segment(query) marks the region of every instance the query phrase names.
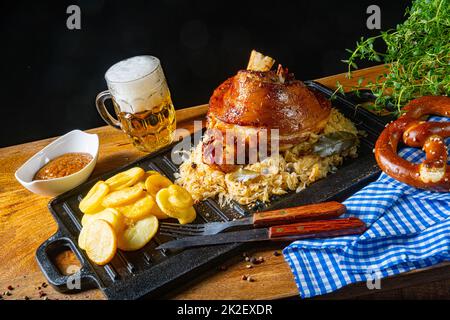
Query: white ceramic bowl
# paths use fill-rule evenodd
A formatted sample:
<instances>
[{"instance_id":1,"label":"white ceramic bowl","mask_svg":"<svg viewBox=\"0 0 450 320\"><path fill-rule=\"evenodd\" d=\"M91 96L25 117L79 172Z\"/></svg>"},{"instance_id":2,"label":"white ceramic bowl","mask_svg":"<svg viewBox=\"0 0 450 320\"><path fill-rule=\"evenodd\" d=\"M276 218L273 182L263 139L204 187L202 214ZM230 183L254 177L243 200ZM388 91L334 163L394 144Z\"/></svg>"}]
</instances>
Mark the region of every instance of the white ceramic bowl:
<instances>
[{"instance_id":1,"label":"white ceramic bowl","mask_svg":"<svg viewBox=\"0 0 450 320\"><path fill-rule=\"evenodd\" d=\"M26 188L30 191L37 194L47 196L56 196L69 190L74 188L87 180L94 168L97 162L99 145L99 140L97 134L89 134L79 130L73 130L54 141L32 157L16 171L15 176L18 181ZM81 170L75 173L65 177L46 180L41 180L33 181L33 178L37 171L51 160L63 154L74 152L80 152L89 153L93 158L90 163Z\"/></svg>"}]
</instances>

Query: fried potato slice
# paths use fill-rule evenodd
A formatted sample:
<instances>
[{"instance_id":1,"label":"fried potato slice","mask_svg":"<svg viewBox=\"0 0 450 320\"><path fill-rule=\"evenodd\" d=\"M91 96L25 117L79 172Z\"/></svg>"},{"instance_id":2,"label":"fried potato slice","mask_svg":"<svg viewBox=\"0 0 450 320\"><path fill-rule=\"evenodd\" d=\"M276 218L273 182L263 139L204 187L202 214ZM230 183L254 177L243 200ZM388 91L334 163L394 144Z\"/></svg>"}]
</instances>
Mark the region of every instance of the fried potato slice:
<instances>
[{"instance_id":1,"label":"fried potato slice","mask_svg":"<svg viewBox=\"0 0 450 320\"><path fill-rule=\"evenodd\" d=\"M153 208L157 205L155 201L152 196L147 193L144 193L144 196L132 204L124 206L118 207L116 209L127 218L136 221L142 219L151 215L154 210Z\"/></svg>"},{"instance_id":2,"label":"fried potato slice","mask_svg":"<svg viewBox=\"0 0 450 320\"><path fill-rule=\"evenodd\" d=\"M103 198L102 203L103 207L113 208L131 204L144 195L144 192L142 184L136 184L136 185L122 189L117 191L113 191Z\"/></svg>"},{"instance_id":3,"label":"fried potato slice","mask_svg":"<svg viewBox=\"0 0 450 320\"><path fill-rule=\"evenodd\" d=\"M168 187L168 189L171 195L170 196L169 200L173 206L175 206L179 208L188 208L192 206L194 202L192 197L190 193L184 188L178 185L173 184Z\"/></svg>"},{"instance_id":4,"label":"fried potato slice","mask_svg":"<svg viewBox=\"0 0 450 320\"><path fill-rule=\"evenodd\" d=\"M135 167L128 170L121 172L106 180L105 183L109 186L111 191L115 191L125 189L123 188L129 187L135 184L140 180L144 179L145 171L139 167Z\"/></svg>"},{"instance_id":5,"label":"fried potato slice","mask_svg":"<svg viewBox=\"0 0 450 320\"><path fill-rule=\"evenodd\" d=\"M86 248L86 229L87 228L83 227L80 232L79 236L78 237L78 245L81 249L85 250Z\"/></svg>"},{"instance_id":6,"label":"fried potato slice","mask_svg":"<svg viewBox=\"0 0 450 320\"><path fill-rule=\"evenodd\" d=\"M155 201L155 205L152 209L152 210L151 214L155 216L160 220L167 219L170 217L162 211L157 203Z\"/></svg>"},{"instance_id":7,"label":"fried potato slice","mask_svg":"<svg viewBox=\"0 0 450 320\"><path fill-rule=\"evenodd\" d=\"M94 220L93 218L94 218L97 213L95 214L84 214L81 220L81 225L84 227L88 225L88 224Z\"/></svg>"},{"instance_id":8,"label":"fried potato slice","mask_svg":"<svg viewBox=\"0 0 450 320\"><path fill-rule=\"evenodd\" d=\"M165 177L160 174L154 174L147 177L147 178L145 182L145 187L147 191L151 196L155 198L158 191L171 185L172 183L169 179Z\"/></svg>"},{"instance_id":9,"label":"fried potato slice","mask_svg":"<svg viewBox=\"0 0 450 320\"><path fill-rule=\"evenodd\" d=\"M146 171L146 177L148 177L155 174L161 174L157 171L153 170L150 170Z\"/></svg>"},{"instance_id":10,"label":"fried potato slice","mask_svg":"<svg viewBox=\"0 0 450 320\"><path fill-rule=\"evenodd\" d=\"M184 224L192 223L196 218L196 212L193 206L190 207L186 209L182 209L186 211L182 213L182 217L178 219L179 223L183 225Z\"/></svg>"},{"instance_id":11,"label":"fried potato slice","mask_svg":"<svg viewBox=\"0 0 450 320\"><path fill-rule=\"evenodd\" d=\"M132 224L125 229L123 233L118 236L118 248L125 251L132 251L137 250L145 246L155 235L158 229L159 225L158 219L154 216L149 216Z\"/></svg>"},{"instance_id":12,"label":"fried potato slice","mask_svg":"<svg viewBox=\"0 0 450 320\"><path fill-rule=\"evenodd\" d=\"M79 206L80 211L86 214L93 214L102 210L102 202L104 198L109 192L109 187L106 183L102 181L98 181L89 191L87 195L83 199L80 203Z\"/></svg>"},{"instance_id":13,"label":"fried potato slice","mask_svg":"<svg viewBox=\"0 0 450 320\"><path fill-rule=\"evenodd\" d=\"M116 253L117 247L117 238L113 228L109 223L102 219L98 219L89 224L84 228L85 236L83 245L90 260L99 265L104 265L111 261Z\"/></svg>"},{"instance_id":14,"label":"fried potato slice","mask_svg":"<svg viewBox=\"0 0 450 320\"><path fill-rule=\"evenodd\" d=\"M171 217L178 219L180 223L182 222L189 223L185 221L191 221L195 219L196 215L195 210L192 206L185 208L181 208L174 205L174 203L176 196L173 192L174 189L164 188L158 192L156 197L156 201L161 210L166 214ZM194 212L194 216L192 218L192 211Z\"/></svg>"},{"instance_id":15,"label":"fried potato slice","mask_svg":"<svg viewBox=\"0 0 450 320\"><path fill-rule=\"evenodd\" d=\"M170 217L177 218L178 218L177 208L172 205L170 201L170 197L171 195L168 189L167 188L163 188L157 193L156 197L156 201L160 209L166 214Z\"/></svg>"},{"instance_id":16,"label":"fried potato slice","mask_svg":"<svg viewBox=\"0 0 450 320\"><path fill-rule=\"evenodd\" d=\"M91 215L84 215L81 221L82 226L85 227L89 224L96 220L101 219L107 221L114 229L116 233L121 232L124 228L124 220L122 214L117 210L113 208L107 208L102 211L98 213Z\"/></svg>"},{"instance_id":17,"label":"fried potato slice","mask_svg":"<svg viewBox=\"0 0 450 320\"><path fill-rule=\"evenodd\" d=\"M140 181L138 182L134 185L138 185L145 191L146 190L145 181Z\"/></svg>"}]
</instances>

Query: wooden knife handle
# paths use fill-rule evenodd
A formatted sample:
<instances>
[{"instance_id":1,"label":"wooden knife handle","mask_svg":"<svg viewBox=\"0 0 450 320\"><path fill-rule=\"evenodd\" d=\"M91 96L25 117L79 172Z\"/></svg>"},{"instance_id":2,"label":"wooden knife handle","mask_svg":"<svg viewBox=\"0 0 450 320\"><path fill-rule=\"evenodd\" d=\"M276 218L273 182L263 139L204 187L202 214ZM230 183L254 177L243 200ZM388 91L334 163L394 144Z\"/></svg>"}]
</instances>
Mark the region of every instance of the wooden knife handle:
<instances>
[{"instance_id":1,"label":"wooden knife handle","mask_svg":"<svg viewBox=\"0 0 450 320\"><path fill-rule=\"evenodd\" d=\"M317 221L304 222L300 223L269 227L269 238L272 239L308 235L313 235L318 238L321 237L336 236L360 233L364 231L366 227L364 222L357 218L343 218L345 219L340 219Z\"/></svg>"},{"instance_id":2,"label":"wooden knife handle","mask_svg":"<svg viewBox=\"0 0 450 320\"><path fill-rule=\"evenodd\" d=\"M278 224L287 224L295 222L327 219L336 218L346 212L346 206L336 201L331 201L315 204L307 205L296 207L277 210L255 213L253 216L253 224L256 226L268 226Z\"/></svg>"}]
</instances>

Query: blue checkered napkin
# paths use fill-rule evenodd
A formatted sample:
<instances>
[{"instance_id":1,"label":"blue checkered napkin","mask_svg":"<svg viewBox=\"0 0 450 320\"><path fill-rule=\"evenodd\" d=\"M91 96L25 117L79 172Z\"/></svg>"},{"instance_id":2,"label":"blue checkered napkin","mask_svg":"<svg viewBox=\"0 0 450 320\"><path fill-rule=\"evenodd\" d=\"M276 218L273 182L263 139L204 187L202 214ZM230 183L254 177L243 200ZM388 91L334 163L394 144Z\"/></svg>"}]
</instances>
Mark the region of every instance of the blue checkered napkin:
<instances>
[{"instance_id":1,"label":"blue checkered napkin","mask_svg":"<svg viewBox=\"0 0 450 320\"><path fill-rule=\"evenodd\" d=\"M348 211L343 217L358 217L367 224L368 230L362 235L341 237L332 239L320 239L296 241L284 249L283 253L293 272L301 297L306 298L331 292L351 283L374 280L419 268L427 267L450 259L450 193L434 193L416 189L397 181L382 173L378 180L368 185L345 201ZM424 154L420 149L404 148L398 153L404 158L415 163L423 161ZM440 117L432 117L434 121L449 121ZM445 142L449 146L450 138Z\"/></svg>"}]
</instances>

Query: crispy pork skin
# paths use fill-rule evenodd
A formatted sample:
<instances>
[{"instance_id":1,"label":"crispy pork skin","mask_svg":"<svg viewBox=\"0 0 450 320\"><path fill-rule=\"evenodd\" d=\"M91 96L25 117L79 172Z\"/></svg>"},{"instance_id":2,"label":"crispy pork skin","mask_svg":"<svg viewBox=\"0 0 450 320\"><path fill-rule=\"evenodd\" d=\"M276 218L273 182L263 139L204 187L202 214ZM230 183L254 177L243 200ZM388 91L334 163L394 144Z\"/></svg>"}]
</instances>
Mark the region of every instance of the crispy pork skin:
<instances>
[{"instance_id":1,"label":"crispy pork skin","mask_svg":"<svg viewBox=\"0 0 450 320\"><path fill-rule=\"evenodd\" d=\"M291 73L283 75L278 72L270 71L261 71L241 70L233 77L228 79L216 89L210 99L207 120L207 128L220 130L225 138L225 130L251 134L258 133L263 129L267 130L270 138L270 129L279 129L279 146L280 150L286 149L308 139L310 133L320 133L326 125L332 107L328 100L320 96L308 88L300 81L295 79ZM234 166L230 165L224 166L225 161L211 161L211 154L204 154L205 163L218 165L221 170L228 172L234 170ZM208 144L215 143L223 143L229 147L237 141L217 141L217 139L210 139L206 142L205 153L210 152L211 148Z\"/></svg>"},{"instance_id":2,"label":"crispy pork skin","mask_svg":"<svg viewBox=\"0 0 450 320\"><path fill-rule=\"evenodd\" d=\"M281 135L290 135L305 132L320 132L325 125L331 110L331 106L327 100L319 100L314 93L305 86L301 81L293 79L291 74L283 84L274 71L260 72L245 70L240 70L238 74L222 83L214 92L209 103L209 114L226 123L238 125L270 129L274 128L279 129Z\"/></svg>"}]
</instances>

